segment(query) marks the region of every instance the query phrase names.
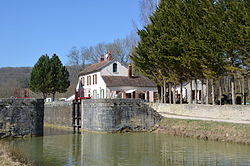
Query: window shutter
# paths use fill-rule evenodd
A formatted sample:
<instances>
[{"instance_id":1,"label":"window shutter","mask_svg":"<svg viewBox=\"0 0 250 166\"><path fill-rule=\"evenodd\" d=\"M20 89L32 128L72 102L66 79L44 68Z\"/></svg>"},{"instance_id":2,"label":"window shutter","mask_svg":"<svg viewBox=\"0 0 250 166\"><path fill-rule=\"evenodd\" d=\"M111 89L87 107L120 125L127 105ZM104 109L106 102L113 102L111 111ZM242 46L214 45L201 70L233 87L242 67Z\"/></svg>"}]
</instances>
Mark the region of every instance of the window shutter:
<instances>
[{"instance_id":1,"label":"window shutter","mask_svg":"<svg viewBox=\"0 0 250 166\"><path fill-rule=\"evenodd\" d=\"M82 84L84 87L85 83L85 77L83 77L82 80Z\"/></svg>"}]
</instances>

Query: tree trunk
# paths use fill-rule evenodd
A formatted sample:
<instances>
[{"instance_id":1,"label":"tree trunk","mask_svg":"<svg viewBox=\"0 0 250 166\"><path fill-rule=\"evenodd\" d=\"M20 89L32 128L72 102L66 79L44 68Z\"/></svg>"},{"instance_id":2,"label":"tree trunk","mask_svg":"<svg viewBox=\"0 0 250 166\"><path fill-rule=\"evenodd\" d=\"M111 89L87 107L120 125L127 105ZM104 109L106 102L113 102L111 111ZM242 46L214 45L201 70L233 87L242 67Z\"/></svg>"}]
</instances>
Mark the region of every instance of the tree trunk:
<instances>
[{"instance_id":1,"label":"tree trunk","mask_svg":"<svg viewBox=\"0 0 250 166\"><path fill-rule=\"evenodd\" d=\"M163 99L163 103L166 103L166 82L164 78L164 86L163 90L164 88Z\"/></svg>"},{"instance_id":2,"label":"tree trunk","mask_svg":"<svg viewBox=\"0 0 250 166\"><path fill-rule=\"evenodd\" d=\"M210 80L206 79L206 104L208 104L209 100L209 81Z\"/></svg>"},{"instance_id":3,"label":"tree trunk","mask_svg":"<svg viewBox=\"0 0 250 166\"><path fill-rule=\"evenodd\" d=\"M211 79L212 89L212 105L215 105L215 101L214 88L214 83L213 79Z\"/></svg>"},{"instance_id":4,"label":"tree trunk","mask_svg":"<svg viewBox=\"0 0 250 166\"><path fill-rule=\"evenodd\" d=\"M202 78L201 83L201 104L204 104L204 95L203 90L204 92L204 88L203 84L204 80Z\"/></svg>"},{"instance_id":5,"label":"tree trunk","mask_svg":"<svg viewBox=\"0 0 250 166\"><path fill-rule=\"evenodd\" d=\"M161 91L162 91L161 87L160 87L160 92L158 91L158 95L157 95L157 98L158 100L157 100L157 103L161 103ZM146 100L146 94L145 94L145 100ZM158 89L159 90L159 89Z\"/></svg>"},{"instance_id":6,"label":"tree trunk","mask_svg":"<svg viewBox=\"0 0 250 166\"><path fill-rule=\"evenodd\" d=\"M221 84L221 80L219 80L219 100L221 106L222 104L222 91Z\"/></svg>"},{"instance_id":7,"label":"tree trunk","mask_svg":"<svg viewBox=\"0 0 250 166\"><path fill-rule=\"evenodd\" d=\"M55 99L55 93L52 93L52 97L53 95L52 100L54 103Z\"/></svg>"},{"instance_id":8,"label":"tree trunk","mask_svg":"<svg viewBox=\"0 0 250 166\"><path fill-rule=\"evenodd\" d=\"M47 97L47 93L43 93L43 98L45 101Z\"/></svg>"},{"instance_id":9,"label":"tree trunk","mask_svg":"<svg viewBox=\"0 0 250 166\"><path fill-rule=\"evenodd\" d=\"M232 105L235 105L235 97L234 84L234 77L233 75L231 82L231 86L232 100Z\"/></svg>"},{"instance_id":10,"label":"tree trunk","mask_svg":"<svg viewBox=\"0 0 250 166\"><path fill-rule=\"evenodd\" d=\"M176 104L176 95L175 90L176 92L176 86L174 82L173 89L173 104Z\"/></svg>"},{"instance_id":11,"label":"tree trunk","mask_svg":"<svg viewBox=\"0 0 250 166\"><path fill-rule=\"evenodd\" d=\"M247 79L247 86L248 94L249 96L250 88L250 79Z\"/></svg>"},{"instance_id":12,"label":"tree trunk","mask_svg":"<svg viewBox=\"0 0 250 166\"><path fill-rule=\"evenodd\" d=\"M171 98L172 94L171 95L172 90L171 83L169 83L169 104L173 103L171 101L171 100L172 96Z\"/></svg>"},{"instance_id":13,"label":"tree trunk","mask_svg":"<svg viewBox=\"0 0 250 166\"><path fill-rule=\"evenodd\" d=\"M197 104L197 79L195 79L195 104Z\"/></svg>"},{"instance_id":14,"label":"tree trunk","mask_svg":"<svg viewBox=\"0 0 250 166\"><path fill-rule=\"evenodd\" d=\"M161 86L161 103L163 103L163 93L164 89L163 91L163 86Z\"/></svg>"},{"instance_id":15,"label":"tree trunk","mask_svg":"<svg viewBox=\"0 0 250 166\"><path fill-rule=\"evenodd\" d=\"M192 79L190 82L190 91L189 104L192 104Z\"/></svg>"},{"instance_id":16,"label":"tree trunk","mask_svg":"<svg viewBox=\"0 0 250 166\"><path fill-rule=\"evenodd\" d=\"M181 80L180 85L181 83L180 92L180 104L182 104L183 94L182 95L183 91L183 85Z\"/></svg>"},{"instance_id":17,"label":"tree trunk","mask_svg":"<svg viewBox=\"0 0 250 166\"><path fill-rule=\"evenodd\" d=\"M242 83L242 96L244 105L246 105L246 101L245 98L246 100L245 93L245 80L243 76Z\"/></svg>"}]
</instances>

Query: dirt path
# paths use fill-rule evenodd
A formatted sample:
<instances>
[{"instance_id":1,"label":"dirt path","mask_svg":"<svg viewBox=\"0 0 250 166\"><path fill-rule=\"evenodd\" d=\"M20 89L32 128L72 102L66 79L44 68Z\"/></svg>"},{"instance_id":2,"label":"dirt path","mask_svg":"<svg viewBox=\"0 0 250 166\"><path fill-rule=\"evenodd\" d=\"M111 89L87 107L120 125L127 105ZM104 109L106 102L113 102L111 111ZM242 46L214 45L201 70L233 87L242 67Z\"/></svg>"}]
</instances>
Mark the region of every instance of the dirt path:
<instances>
[{"instance_id":1,"label":"dirt path","mask_svg":"<svg viewBox=\"0 0 250 166\"><path fill-rule=\"evenodd\" d=\"M159 112L163 117L168 118L180 119L193 120L201 120L208 121L223 122L231 123L244 124L250 124L250 121L234 120L218 119L213 118L197 117L186 116L180 115L169 114L161 112Z\"/></svg>"}]
</instances>

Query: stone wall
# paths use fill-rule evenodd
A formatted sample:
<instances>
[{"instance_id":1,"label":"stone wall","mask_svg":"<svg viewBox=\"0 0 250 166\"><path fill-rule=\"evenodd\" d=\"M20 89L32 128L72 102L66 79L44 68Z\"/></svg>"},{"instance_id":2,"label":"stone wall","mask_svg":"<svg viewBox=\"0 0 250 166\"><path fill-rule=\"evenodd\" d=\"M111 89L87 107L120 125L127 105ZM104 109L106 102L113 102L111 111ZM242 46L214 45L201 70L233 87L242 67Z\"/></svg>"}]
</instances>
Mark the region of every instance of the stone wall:
<instances>
[{"instance_id":1,"label":"stone wall","mask_svg":"<svg viewBox=\"0 0 250 166\"><path fill-rule=\"evenodd\" d=\"M68 127L72 127L72 102L67 102L63 101L61 102L57 102L45 103L44 120L45 123L61 126Z\"/></svg>"},{"instance_id":2,"label":"stone wall","mask_svg":"<svg viewBox=\"0 0 250 166\"><path fill-rule=\"evenodd\" d=\"M183 105L177 104L173 105L165 104L154 103L148 105L155 110L160 113L164 113L180 115L198 117L202 117L219 119L234 120L250 120L250 106L248 105L213 105L190 104L181 104Z\"/></svg>"},{"instance_id":3,"label":"stone wall","mask_svg":"<svg viewBox=\"0 0 250 166\"><path fill-rule=\"evenodd\" d=\"M0 99L0 137L2 138L10 136L18 137L21 136L38 136L43 135L43 130L44 108L44 103L43 99Z\"/></svg>"},{"instance_id":4,"label":"stone wall","mask_svg":"<svg viewBox=\"0 0 250 166\"><path fill-rule=\"evenodd\" d=\"M82 108L81 112L83 121L82 122L82 127L84 130L97 131L112 132L124 130L141 131L145 131L150 130L160 121L161 117L159 114L139 99L99 99L95 100L82 100Z\"/></svg>"}]
</instances>

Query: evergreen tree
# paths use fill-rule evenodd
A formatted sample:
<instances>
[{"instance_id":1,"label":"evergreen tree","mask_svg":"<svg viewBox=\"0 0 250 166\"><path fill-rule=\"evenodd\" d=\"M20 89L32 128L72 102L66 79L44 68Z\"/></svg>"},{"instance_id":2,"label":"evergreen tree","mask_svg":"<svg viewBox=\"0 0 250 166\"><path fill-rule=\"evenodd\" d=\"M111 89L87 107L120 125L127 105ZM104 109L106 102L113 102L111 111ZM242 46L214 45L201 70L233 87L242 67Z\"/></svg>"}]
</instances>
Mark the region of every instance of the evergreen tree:
<instances>
[{"instance_id":1,"label":"evergreen tree","mask_svg":"<svg viewBox=\"0 0 250 166\"><path fill-rule=\"evenodd\" d=\"M226 64L227 74L231 76L231 88L232 104L235 104L235 79L241 78L246 76L249 70L250 48L250 10L249 6L250 4L249 0L236 0L232 1L228 0L222 0L218 2L218 7L221 12L221 19L223 23L221 34L223 35L223 41L224 45L223 46L225 51L224 55L226 59Z\"/></svg>"},{"instance_id":2,"label":"evergreen tree","mask_svg":"<svg viewBox=\"0 0 250 166\"><path fill-rule=\"evenodd\" d=\"M50 60L50 72L48 73L49 75L50 89L50 93L52 94L53 102L55 97L55 93L56 93L58 88L58 84L60 68L62 67L62 63L61 62L56 54L53 54L52 58Z\"/></svg>"},{"instance_id":3,"label":"evergreen tree","mask_svg":"<svg viewBox=\"0 0 250 166\"><path fill-rule=\"evenodd\" d=\"M69 76L69 72L67 70L65 66L62 66L60 69L60 70L58 78L58 88L57 92L62 93L66 92L68 87L70 86Z\"/></svg>"},{"instance_id":4,"label":"evergreen tree","mask_svg":"<svg viewBox=\"0 0 250 166\"><path fill-rule=\"evenodd\" d=\"M69 87L70 83L69 78L69 74L65 66L63 66L59 58L56 54L53 54L52 58L50 58L46 55L41 56L38 61L35 65L31 73L30 84L30 86L31 90L37 93L42 92L43 94L44 99L46 98L48 94L52 94L53 96L53 100L54 100L56 92L62 93L67 91L68 86Z\"/></svg>"},{"instance_id":5,"label":"evergreen tree","mask_svg":"<svg viewBox=\"0 0 250 166\"><path fill-rule=\"evenodd\" d=\"M53 54L52 58L50 60L50 66L49 79L50 84L49 91L52 94L53 102L55 97L56 92L62 93L67 91L67 87L68 88L70 84L69 79L69 74L67 70L62 64L59 58L56 54Z\"/></svg>"},{"instance_id":6,"label":"evergreen tree","mask_svg":"<svg viewBox=\"0 0 250 166\"><path fill-rule=\"evenodd\" d=\"M136 50L136 54L131 58L138 67L150 76L152 71L158 71L158 78L162 78L168 82L176 84L176 83L190 80L190 84L193 79L213 78L220 74L223 70L223 58L221 48L216 45L220 42L220 36L217 36L216 31L214 32L216 26L220 25L220 21L216 16L216 12L214 8L214 1L210 0L199 1L195 0L184 1L182 0L162 0L159 5L156 11L150 19L152 24L147 25L143 30L137 31L141 39Z\"/></svg>"},{"instance_id":7,"label":"evergreen tree","mask_svg":"<svg viewBox=\"0 0 250 166\"><path fill-rule=\"evenodd\" d=\"M30 78L29 86L32 91L36 93L42 93L43 95L43 97L45 100L49 92L50 81L49 77L50 67L50 61L48 56L46 55L42 55L37 62L32 70Z\"/></svg>"}]
</instances>

